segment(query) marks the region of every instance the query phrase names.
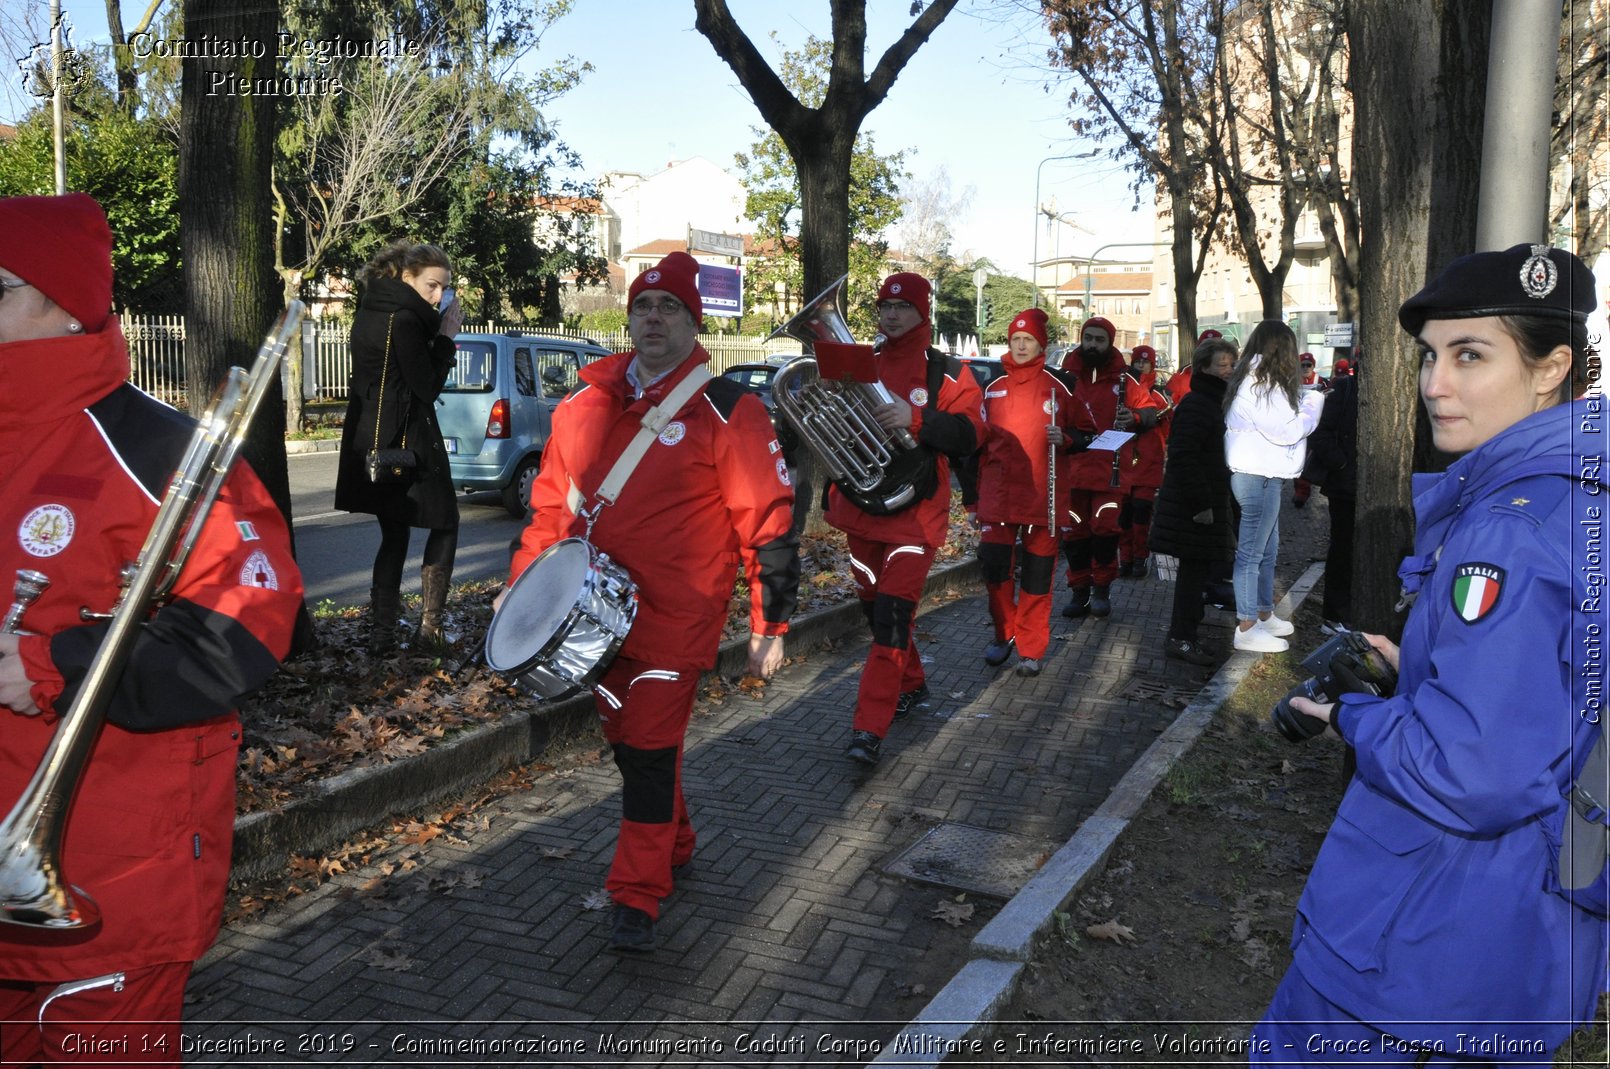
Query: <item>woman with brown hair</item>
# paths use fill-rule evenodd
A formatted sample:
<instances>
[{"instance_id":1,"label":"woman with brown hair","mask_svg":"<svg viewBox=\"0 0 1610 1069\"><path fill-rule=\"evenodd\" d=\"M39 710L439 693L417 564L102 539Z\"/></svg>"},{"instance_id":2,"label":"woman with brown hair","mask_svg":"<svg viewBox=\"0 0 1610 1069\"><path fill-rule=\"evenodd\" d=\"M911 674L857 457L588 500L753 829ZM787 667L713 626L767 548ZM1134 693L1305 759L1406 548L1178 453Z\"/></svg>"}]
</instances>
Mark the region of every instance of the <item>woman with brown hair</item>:
<instances>
[{"instance_id":1,"label":"woman with brown hair","mask_svg":"<svg viewBox=\"0 0 1610 1069\"><path fill-rule=\"evenodd\" d=\"M360 278L360 297L351 335L352 366L335 495L336 509L375 515L382 531L372 575L370 652L387 653L395 642L403 567L408 553L411 527L428 529L421 572L423 606L417 639L438 646L446 642L441 621L455 556L459 516L434 403L455 364L454 339L462 323L462 306L455 300L438 308L451 279L450 260L438 246L401 240L388 246L366 266ZM389 477L373 478L367 460L372 450L410 450L415 462Z\"/></svg>"},{"instance_id":2,"label":"woman with brown hair","mask_svg":"<svg viewBox=\"0 0 1610 1069\"><path fill-rule=\"evenodd\" d=\"M1278 516L1286 482L1301 473L1306 453L1305 440L1317 425L1323 402L1322 394L1301 392L1296 337L1290 327L1277 320L1264 320L1253 330L1226 389L1225 459L1231 471L1231 489L1242 511L1233 573L1238 623L1233 648L1257 652L1282 652L1288 645L1283 636L1293 631L1291 624L1273 615L1273 580L1278 541Z\"/></svg>"}]
</instances>

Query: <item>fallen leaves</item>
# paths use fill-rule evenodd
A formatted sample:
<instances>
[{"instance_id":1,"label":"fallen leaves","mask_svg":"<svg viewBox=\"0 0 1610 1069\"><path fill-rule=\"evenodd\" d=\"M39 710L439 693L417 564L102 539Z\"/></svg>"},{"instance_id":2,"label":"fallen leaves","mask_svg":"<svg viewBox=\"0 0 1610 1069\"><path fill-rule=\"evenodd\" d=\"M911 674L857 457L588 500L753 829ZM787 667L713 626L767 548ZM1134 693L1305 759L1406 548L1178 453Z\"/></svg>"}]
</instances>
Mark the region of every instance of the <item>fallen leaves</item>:
<instances>
[{"instance_id":1,"label":"fallen leaves","mask_svg":"<svg viewBox=\"0 0 1610 1069\"><path fill-rule=\"evenodd\" d=\"M930 916L954 927L959 927L972 919L975 911L974 904L965 902L966 895L962 894L953 899L944 899L936 904Z\"/></svg>"}]
</instances>

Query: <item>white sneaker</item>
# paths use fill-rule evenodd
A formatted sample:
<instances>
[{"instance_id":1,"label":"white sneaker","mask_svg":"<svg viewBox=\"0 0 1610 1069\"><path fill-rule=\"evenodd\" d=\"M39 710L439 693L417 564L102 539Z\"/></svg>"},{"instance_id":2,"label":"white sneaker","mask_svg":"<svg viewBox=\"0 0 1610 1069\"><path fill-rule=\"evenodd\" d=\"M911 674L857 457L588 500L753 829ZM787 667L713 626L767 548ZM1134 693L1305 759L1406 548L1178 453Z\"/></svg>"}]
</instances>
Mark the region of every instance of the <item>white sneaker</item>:
<instances>
[{"instance_id":1,"label":"white sneaker","mask_svg":"<svg viewBox=\"0 0 1610 1069\"><path fill-rule=\"evenodd\" d=\"M1255 627L1263 629L1273 636L1283 638L1294 633L1295 627L1289 622L1272 614L1266 619L1260 618Z\"/></svg>"},{"instance_id":2,"label":"white sneaker","mask_svg":"<svg viewBox=\"0 0 1610 1069\"><path fill-rule=\"evenodd\" d=\"M1263 653L1276 653L1285 651L1290 647L1285 639L1277 636L1257 625L1244 630L1238 626L1234 631L1233 645L1235 650Z\"/></svg>"}]
</instances>

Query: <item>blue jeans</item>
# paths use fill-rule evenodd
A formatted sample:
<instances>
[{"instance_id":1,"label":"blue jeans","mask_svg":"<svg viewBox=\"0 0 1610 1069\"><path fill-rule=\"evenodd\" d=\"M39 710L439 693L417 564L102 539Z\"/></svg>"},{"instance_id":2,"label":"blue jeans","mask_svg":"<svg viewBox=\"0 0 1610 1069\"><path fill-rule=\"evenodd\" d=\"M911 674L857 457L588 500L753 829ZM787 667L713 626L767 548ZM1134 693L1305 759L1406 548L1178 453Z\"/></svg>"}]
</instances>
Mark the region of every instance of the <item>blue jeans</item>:
<instances>
[{"instance_id":1,"label":"blue jeans","mask_svg":"<svg viewBox=\"0 0 1610 1069\"><path fill-rule=\"evenodd\" d=\"M1237 617L1244 622L1273 611L1274 570L1278 548L1278 518L1286 484L1285 479L1231 472L1231 490L1241 509L1238 546L1235 555L1233 577Z\"/></svg>"}]
</instances>

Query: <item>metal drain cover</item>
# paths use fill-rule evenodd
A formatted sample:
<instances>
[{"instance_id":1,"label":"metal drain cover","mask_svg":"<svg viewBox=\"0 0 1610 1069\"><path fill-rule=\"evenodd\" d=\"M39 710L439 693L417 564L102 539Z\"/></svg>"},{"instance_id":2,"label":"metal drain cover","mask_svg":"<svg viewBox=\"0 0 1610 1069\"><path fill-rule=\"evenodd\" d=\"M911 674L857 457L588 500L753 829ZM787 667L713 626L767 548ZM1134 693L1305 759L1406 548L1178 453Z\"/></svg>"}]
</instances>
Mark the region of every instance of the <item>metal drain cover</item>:
<instances>
[{"instance_id":1,"label":"metal drain cover","mask_svg":"<svg viewBox=\"0 0 1610 1069\"><path fill-rule=\"evenodd\" d=\"M1196 692L1169 684L1137 677L1133 677L1124 683L1119 685L1112 696L1118 700L1134 701L1151 704L1159 704L1175 708L1182 708L1194 698Z\"/></svg>"},{"instance_id":2,"label":"metal drain cover","mask_svg":"<svg viewBox=\"0 0 1610 1069\"><path fill-rule=\"evenodd\" d=\"M1003 899L1011 899L1061 844L961 824L947 823L934 827L885 866L884 871L889 874Z\"/></svg>"}]
</instances>

